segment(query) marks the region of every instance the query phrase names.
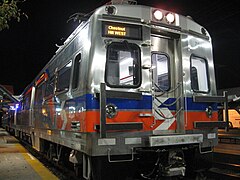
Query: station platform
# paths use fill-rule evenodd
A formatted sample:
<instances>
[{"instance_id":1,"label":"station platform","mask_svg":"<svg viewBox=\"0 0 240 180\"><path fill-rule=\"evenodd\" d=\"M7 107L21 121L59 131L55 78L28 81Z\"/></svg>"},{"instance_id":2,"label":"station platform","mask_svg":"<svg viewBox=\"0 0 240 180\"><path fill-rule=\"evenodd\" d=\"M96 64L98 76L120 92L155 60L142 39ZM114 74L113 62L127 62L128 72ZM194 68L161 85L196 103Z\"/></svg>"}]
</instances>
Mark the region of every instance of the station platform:
<instances>
[{"instance_id":1,"label":"station platform","mask_svg":"<svg viewBox=\"0 0 240 180\"><path fill-rule=\"evenodd\" d=\"M53 180L58 179L55 175L50 172L47 168L43 166L41 162L40 162L34 157L30 154L28 152L18 141L15 137L9 135L4 129L0 128L0 179L3 180L21 180L32 179L36 180L49 179Z\"/></svg>"},{"instance_id":2,"label":"station platform","mask_svg":"<svg viewBox=\"0 0 240 180\"><path fill-rule=\"evenodd\" d=\"M236 155L240 156L240 144L232 144L220 143L214 148L214 152L216 153L220 153L232 155Z\"/></svg>"},{"instance_id":3,"label":"station platform","mask_svg":"<svg viewBox=\"0 0 240 180\"><path fill-rule=\"evenodd\" d=\"M218 131L219 141L218 145L214 148L214 152L217 153L227 154L231 155L235 155L240 156L240 129L229 129L229 131L225 131L224 129L221 129Z\"/></svg>"},{"instance_id":4,"label":"station platform","mask_svg":"<svg viewBox=\"0 0 240 180\"><path fill-rule=\"evenodd\" d=\"M218 137L219 135L219 142L222 143L236 144L240 144L240 129L236 128L234 129L228 129L230 130L226 132L225 130L221 129L217 132L219 132Z\"/></svg>"}]
</instances>

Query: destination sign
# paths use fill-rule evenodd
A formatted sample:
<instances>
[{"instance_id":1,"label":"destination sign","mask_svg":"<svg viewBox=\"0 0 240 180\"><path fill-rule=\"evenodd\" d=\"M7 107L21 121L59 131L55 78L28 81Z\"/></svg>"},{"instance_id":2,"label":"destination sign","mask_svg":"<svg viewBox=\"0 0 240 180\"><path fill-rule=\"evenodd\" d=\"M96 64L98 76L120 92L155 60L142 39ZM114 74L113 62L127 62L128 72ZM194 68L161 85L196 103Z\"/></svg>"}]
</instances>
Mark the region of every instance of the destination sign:
<instances>
[{"instance_id":1,"label":"destination sign","mask_svg":"<svg viewBox=\"0 0 240 180\"><path fill-rule=\"evenodd\" d=\"M142 40L142 27L137 25L122 24L118 23L103 22L103 30L102 35L105 37L111 37L122 38L138 40Z\"/></svg>"}]
</instances>

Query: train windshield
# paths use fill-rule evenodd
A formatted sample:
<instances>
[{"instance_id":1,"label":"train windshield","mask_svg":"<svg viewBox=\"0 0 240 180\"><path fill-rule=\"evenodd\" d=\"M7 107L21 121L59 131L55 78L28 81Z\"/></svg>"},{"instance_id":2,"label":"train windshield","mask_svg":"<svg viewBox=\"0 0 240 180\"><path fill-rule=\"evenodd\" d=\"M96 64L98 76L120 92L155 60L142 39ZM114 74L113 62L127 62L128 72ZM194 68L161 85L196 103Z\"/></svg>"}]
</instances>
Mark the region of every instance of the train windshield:
<instances>
[{"instance_id":1,"label":"train windshield","mask_svg":"<svg viewBox=\"0 0 240 180\"><path fill-rule=\"evenodd\" d=\"M135 44L129 43L125 41L123 42L116 42L112 43L108 46L107 53L106 72L105 76L106 84L111 87L139 87L141 82L141 73L140 69L141 65L141 61L140 59L141 55L140 48Z\"/></svg>"}]
</instances>

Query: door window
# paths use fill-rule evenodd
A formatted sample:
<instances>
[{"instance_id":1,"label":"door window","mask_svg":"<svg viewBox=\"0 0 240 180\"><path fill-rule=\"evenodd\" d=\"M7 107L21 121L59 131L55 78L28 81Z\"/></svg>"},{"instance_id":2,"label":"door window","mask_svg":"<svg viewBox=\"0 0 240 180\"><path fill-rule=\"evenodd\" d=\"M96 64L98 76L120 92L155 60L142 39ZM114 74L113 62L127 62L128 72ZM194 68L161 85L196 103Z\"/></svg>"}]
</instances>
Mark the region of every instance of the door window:
<instances>
[{"instance_id":1,"label":"door window","mask_svg":"<svg viewBox=\"0 0 240 180\"><path fill-rule=\"evenodd\" d=\"M170 89L170 79L169 62L169 57L165 54L153 53L152 56L153 75L153 80L154 78L155 84L159 87L155 89L157 90L161 90L166 91Z\"/></svg>"}]
</instances>

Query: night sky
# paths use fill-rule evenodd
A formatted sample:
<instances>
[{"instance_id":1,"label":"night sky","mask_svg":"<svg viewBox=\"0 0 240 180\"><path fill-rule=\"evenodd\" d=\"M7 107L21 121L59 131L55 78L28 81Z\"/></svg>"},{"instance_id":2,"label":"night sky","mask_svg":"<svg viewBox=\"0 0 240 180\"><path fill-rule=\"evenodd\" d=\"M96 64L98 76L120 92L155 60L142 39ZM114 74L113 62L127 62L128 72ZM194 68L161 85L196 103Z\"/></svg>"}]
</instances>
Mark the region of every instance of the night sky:
<instances>
[{"instance_id":1,"label":"night sky","mask_svg":"<svg viewBox=\"0 0 240 180\"><path fill-rule=\"evenodd\" d=\"M10 29L0 31L0 84L14 85L15 94L20 94L23 90L33 79L51 58L57 49L56 44L61 45L64 41L78 25L78 23L71 21L67 23L68 17L77 12L87 13L109 1L107 0L90 0L86 1L80 0L28 0L20 5L20 9L28 15L28 19L22 17L21 22L10 22ZM236 87L240 87L240 59L239 55L240 51L240 0L231 0L227 1L221 0L201 0L196 1L192 0L138 0L138 4L153 6L172 11L184 15L189 15L197 22L205 27L212 35L214 59L216 69L217 89Z\"/></svg>"}]
</instances>

